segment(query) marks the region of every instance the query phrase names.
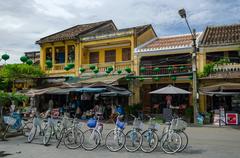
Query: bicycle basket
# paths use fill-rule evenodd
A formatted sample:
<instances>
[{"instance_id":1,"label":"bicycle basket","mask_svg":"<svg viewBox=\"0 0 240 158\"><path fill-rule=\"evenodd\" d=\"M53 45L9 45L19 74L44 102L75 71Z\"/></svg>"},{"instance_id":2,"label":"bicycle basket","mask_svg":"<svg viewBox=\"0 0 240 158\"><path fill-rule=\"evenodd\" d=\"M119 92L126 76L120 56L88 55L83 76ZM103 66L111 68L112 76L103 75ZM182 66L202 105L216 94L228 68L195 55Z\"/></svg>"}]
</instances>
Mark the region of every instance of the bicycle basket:
<instances>
[{"instance_id":1,"label":"bicycle basket","mask_svg":"<svg viewBox=\"0 0 240 158\"><path fill-rule=\"evenodd\" d=\"M15 124L17 120L15 118L8 116L4 116L4 123L5 123L12 126L13 125Z\"/></svg>"},{"instance_id":2,"label":"bicycle basket","mask_svg":"<svg viewBox=\"0 0 240 158\"><path fill-rule=\"evenodd\" d=\"M61 126L66 129L70 128L72 124L71 120L70 120L67 118L63 118L63 120L61 122Z\"/></svg>"},{"instance_id":3,"label":"bicycle basket","mask_svg":"<svg viewBox=\"0 0 240 158\"><path fill-rule=\"evenodd\" d=\"M142 126L142 122L140 120L136 119L134 119L133 126L134 128L138 129L142 129L143 127Z\"/></svg>"},{"instance_id":4,"label":"bicycle basket","mask_svg":"<svg viewBox=\"0 0 240 158\"><path fill-rule=\"evenodd\" d=\"M116 124L118 128L123 129L125 128L125 122L120 122L122 121L117 120Z\"/></svg>"},{"instance_id":5,"label":"bicycle basket","mask_svg":"<svg viewBox=\"0 0 240 158\"><path fill-rule=\"evenodd\" d=\"M186 129L187 125L188 124L184 121L180 119L176 119L178 120L173 121L173 127L172 125L173 130L182 130Z\"/></svg>"},{"instance_id":6,"label":"bicycle basket","mask_svg":"<svg viewBox=\"0 0 240 158\"><path fill-rule=\"evenodd\" d=\"M151 121L149 121L148 126L149 129L156 129L156 127L155 122Z\"/></svg>"},{"instance_id":7,"label":"bicycle basket","mask_svg":"<svg viewBox=\"0 0 240 158\"><path fill-rule=\"evenodd\" d=\"M89 128L93 128L96 127L97 121L96 119L90 118L87 123L87 125Z\"/></svg>"}]
</instances>

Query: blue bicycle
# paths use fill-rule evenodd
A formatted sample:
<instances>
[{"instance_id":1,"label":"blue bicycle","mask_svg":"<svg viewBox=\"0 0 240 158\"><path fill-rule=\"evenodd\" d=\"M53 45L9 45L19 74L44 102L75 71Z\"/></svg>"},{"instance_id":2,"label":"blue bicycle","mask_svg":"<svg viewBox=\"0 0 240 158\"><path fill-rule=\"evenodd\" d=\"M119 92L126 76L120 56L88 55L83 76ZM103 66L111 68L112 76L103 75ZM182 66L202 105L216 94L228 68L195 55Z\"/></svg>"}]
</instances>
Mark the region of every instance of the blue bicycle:
<instances>
[{"instance_id":1,"label":"blue bicycle","mask_svg":"<svg viewBox=\"0 0 240 158\"><path fill-rule=\"evenodd\" d=\"M31 130L32 126L32 122L27 120L28 119L23 119L20 113L15 112L13 113L9 116L4 116L4 122L7 126L4 132L3 137L5 139L8 133L14 133L18 132L22 133L26 138Z\"/></svg>"}]
</instances>

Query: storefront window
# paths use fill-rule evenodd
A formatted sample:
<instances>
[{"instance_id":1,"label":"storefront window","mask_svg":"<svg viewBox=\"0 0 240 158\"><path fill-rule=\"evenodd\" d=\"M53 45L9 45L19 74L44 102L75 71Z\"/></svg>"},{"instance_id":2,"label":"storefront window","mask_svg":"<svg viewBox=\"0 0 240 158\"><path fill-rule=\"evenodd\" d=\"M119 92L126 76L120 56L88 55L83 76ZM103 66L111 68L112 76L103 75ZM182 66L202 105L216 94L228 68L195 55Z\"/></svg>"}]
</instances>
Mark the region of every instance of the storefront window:
<instances>
[{"instance_id":1,"label":"storefront window","mask_svg":"<svg viewBox=\"0 0 240 158\"><path fill-rule=\"evenodd\" d=\"M131 49L129 48L123 48L122 51L122 61L126 61L131 60Z\"/></svg>"},{"instance_id":2,"label":"storefront window","mask_svg":"<svg viewBox=\"0 0 240 158\"><path fill-rule=\"evenodd\" d=\"M116 50L107 50L109 51L105 51L105 62L115 62L116 60Z\"/></svg>"},{"instance_id":3,"label":"storefront window","mask_svg":"<svg viewBox=\"0 0 240 158\"><path fill-rule=\"evenodd\" d=\"M51 60L52 62L52 48L46 48L46 60Z\"/></svg>"},{"instance_id":4,"label":"storefront window","mask_svg":"<svg viewBox=\"0 0 240 158\"><path fill-rule=\"evenodd\" d=\"M69 45L68 48L68 63L73 63L75 59L75 46L73 45Z\"/></svg>"},{"instance_id":5,"label":"storefront window","mask_svg":"<svg viewBox=\"0 0 240 158\"><path fill-rule=\"evenodd\" d=\"M65 47L56 47L55 50L55 62L56 64L61 63L65 63Z\"/></svg>"}]
</instances>

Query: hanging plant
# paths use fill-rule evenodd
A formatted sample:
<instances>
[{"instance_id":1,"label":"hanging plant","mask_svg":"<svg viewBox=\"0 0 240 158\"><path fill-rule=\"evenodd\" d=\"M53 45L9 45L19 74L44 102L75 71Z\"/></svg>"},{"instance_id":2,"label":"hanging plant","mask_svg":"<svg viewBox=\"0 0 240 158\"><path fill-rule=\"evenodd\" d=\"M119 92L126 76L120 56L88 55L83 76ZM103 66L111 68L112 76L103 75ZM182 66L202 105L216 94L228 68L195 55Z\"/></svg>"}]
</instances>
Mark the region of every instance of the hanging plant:
<instances>
[{"instance_id":1,"label":"hanging plant","mask_svg":"<svg viewBox=\"0 0 240 158\"><path fill-rule=\"evenodd\" d=\"M176 82L177 78L176 76L172 76L171 78L174 82L175 80Z\"/></svg>"},{"instance_id":2,"label":"hanging plant","mask_svg":"<svg viewBox=\"0 0 240 158\"><path fill-rule=\"evenodd\" d=\"M20 57L20 60L24 63L29 59L25 56L21 56L23 57Z\"/></svg>"},{"instance_id":3,"label":"hanging plant","mask_svg":"<svg viewBox=\"0 0 240 158\"><path fill-rule=\"evenodd\" d=\"M88 67L92 70L93 70L97 67L95 65L91 65Z\"/></svg>"},{"instance_id":4,"label":"hanging plant","mask_svg":"<svg viewBox=\"0 0 240 158\"><path fill-rule=\"evenodd\" d=\"M78 70L82 73L85 72L85 68L81 68Z\"/></svg>"},{"instance_id":5,"label":"hanging plant","mask_svg":"<svg viewBox=\"0 0 240 158\"><path fill-rule=\"evenodd\" d=\"M30 59L29 58L26 62L26 64L31 65L33 64L33 61Z\"/></svg>"},{"instance_id":6,"label":"hanging plant","mask_svg":"<svg viewBox=\"0 0 240 158\"><path fill-rule=\"evenodd\" d=\"M64 69L65 71L69 71L71 69L67 66L65 66Z\"/></svg>"},{"instance_id":7,"label":"hanging plant","mask_svg":"<svg viewBox=\"0 0 240 158\"><path fill-rule=\"evenodd\" d=\"M9 59L11 57L7 54L3 54L2 57L3 60L5 61Z\"/></svg>"},{"instance_id":8,"label":"hanging plant","mask_svg":"<svg viewBox=\"0 0 240 158\"><path fill-rule=\"evenodd\" d=\"M155 69L154 67L154 72L158 72L156 73L160 72L160 68L156 67Z\"/></svg>"},{"instance_id":9,"label":"hanging plant","mask_svg":"<svg viewBox=\"0 0 240 158\"><path fill-rule=\"evenodd\" d=\"M92 71L95 73L96 75L99 71L99 69L96 69Z\"/></svg>"},{"instance_id":10,"label":"hanging plant","mask_svg":"<svg viewBox=\"0 0 240 158\"><path fill-rule=\"evenodd\" d=\"M70 63L67 65L70 69L74 68L75 64L74 66L74 63Z\"/></svg>"},{"instance_id":11,"label":"hanging plant","mask_svg":"<svg viewBox=\"0 0 240 158\"><path fill-rule=\"evenodd\" d=\"M191 76L188 77L190 81L191 80L193 79L193 78L192 74Z\"/></svg>"},{"instance_id":12,"label":"hanging plant","mask_svg":"<svg viewBox=\"0 0 240 158\"><path fill-rule=\"evenodd\" d=\"M122 72L122 70L118 70L117 73L120 75Z\"/></svg>"},{"instance_id":13,"label":"hanging plant","mask_svg":"<svg viewBox=\"0 0 240 158\"><path fill-rule=\"evenodd\" d=\"M139 81L143 82L145 79L143 78L139 78Z\"/></svg>"},{"instance_id":14,"label":"hanging plant","mask_svg":"<svg viewBox=\"0 0 240 158\"><path fill-rule=\"evenodd\" d=\"M146 70L146 68L145 67L141 67L140 70L140 72L145 72Z\"/></svg>"},{"instance_id":15,"label":"hanging plant","mask_svg":"<svg viewBox=\"0 0 240 158\"><path fill-rule=\"evenodd\" d=\"M153 78L155 81L159 81L160 79L160 77L155 77Z\"/></svg>"},{"instance_id":16,"label":"hanging plant","mask_svg":"<svg viewBox=\"0 0 240 158\"><path fill-rule=\"evenodd\" d=\"M131 68L127 67L126 66L125 70L127 73L131 73Z\"/></svg>"}]
</instances>

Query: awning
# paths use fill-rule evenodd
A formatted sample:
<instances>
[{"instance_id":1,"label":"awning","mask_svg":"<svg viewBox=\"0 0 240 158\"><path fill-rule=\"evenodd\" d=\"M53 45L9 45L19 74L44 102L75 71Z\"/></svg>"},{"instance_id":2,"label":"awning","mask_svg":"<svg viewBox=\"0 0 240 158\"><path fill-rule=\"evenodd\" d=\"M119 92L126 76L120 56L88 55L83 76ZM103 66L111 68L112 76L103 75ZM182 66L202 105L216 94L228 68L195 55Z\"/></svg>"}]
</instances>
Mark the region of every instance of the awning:
<instances>
[{"instance_id":1,"label":"awning","mask_svg":"<svg viewBox=\"0 0 240 158\"><path fill-rule=\"evenodd\" d=\"M88 93L98 93L106 91L106 88L88 88L84 87L86 88L75 88L69 91L73 92Z\"/></svg>"},{"instance_id":2,"label":"awning","mask_svg":"<svg viewBox=\"0 0 240 158\"><path fill-rule=\"evenodd\" d=\"M149 93L152 94L190 94L190 92L183 89L181 89L177 87L171 86L173 85L169 85L165 87L160 89L155 90Z\"/></svg>"},{"instance_id":3,"label":"awning","mask_svg":"<svg viewBox=\"0 0 240 158\"><path fill-rule=\"evenodd\" d=\"M126 90L122 91L116 91L104 92L99 95L101 96L106 97L110 97L113 96L111 97L116 96L131 96L132 94L130 91Z\"/></svg>"},{"instance_id":4,"label":"awning","mask_svg":"<svg viewBox=\"0 0 240 158\"><path fill-rule=\"evenodd\" d=\"M46 92L45 94L62 95L68 95L70 92L75 90L77 88L56 88L58 89L53 89Z\"/></svg>"},{"instance_id":5,"label":"awning","mask_svg":"<svg viewBox=\"0 0 240 158\"><path fill-rule=\"evenodd\" d=\"M217 84L213 85L200 88L200 91L204 93L211 92L216 92L231 91L239 91L240 93L240 83L220 83L222 84Z\"/></svg>"},{"instance_id":6,"label":"awning","mask_svg":"<svg viewBox=\"0 0 240 158\"><path fill-rule=\"evenodd\" d=\"M219 96L229 96L236 95L240 95L240 92L204 92L206 93L200 92L200 94L208 95L209 96L214 96L212 95Z\"/></svg>"},{"instance_id":7,"label":"awning","mask_svg":"<svg viewBox=\"0 0 240 158\"><path fill-rule=\"evenodd\" d=\"M20 93L22 93L26 95L27 96L32 97L44 94L48 92L49 91L59 89L56 87L48 87L50 88L38 89L32 89L25 91L20 91Z\"/></svg>"},{"instance_id":8,"label":"awning","mask_svg":"<svg viewBox=\"0 0 240 158\"><path fill-rule=\"evenodd\" d=\"M79 81L79 83L86 84L102 83L116 85L118 84L118 80L119 80L125 77L127 75L109 75L105 76L93 77L85 80Z\"/></svg>"}]
</instances>

